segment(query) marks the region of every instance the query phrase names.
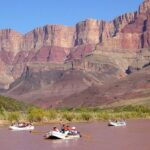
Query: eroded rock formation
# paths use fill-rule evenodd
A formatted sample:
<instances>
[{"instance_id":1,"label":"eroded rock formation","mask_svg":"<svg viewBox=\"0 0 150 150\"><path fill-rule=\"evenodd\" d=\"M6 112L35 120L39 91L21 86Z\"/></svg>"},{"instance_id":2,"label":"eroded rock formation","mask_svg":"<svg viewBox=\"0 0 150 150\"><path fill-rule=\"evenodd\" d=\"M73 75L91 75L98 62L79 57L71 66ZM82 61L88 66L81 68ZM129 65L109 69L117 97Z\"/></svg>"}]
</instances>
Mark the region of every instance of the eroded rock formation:
<instances>
[{"instance_id":1,"label":"eroded rock formation","mask_svg":"<svg viewBox=\"0 0 150 150\"><path fill-rule=\"evenodd\" d=\"M107 58L100 62L104 64L110 59L109 63L113 63L115 65L120 69L125 72L128 66L132 66L132 63L136 61L137 52L143 51L143 49L148 49L150 46L150 0L145 0L140 6L138 11L131 13L127 13L114 19L113 21L107 22L102 20L88 19L84 21L77 23L74 27L69 27L62 25L46 25L46 26L37 28L30 32L23 35L13 30L9 29L4 30L0 30L0 68L1 70L0 75L5 74L10 77L14 80L20 76L23 71L25 66L32 63L56 63L62 64L67 61L70 62L76 59L84 59L88 55L96 54L101 60L103 54ZM87 64L96 64L87 59ZM5 82L8 83L12 82L12 79ZM117 57L111 57L110 55L113 55ZM149 62L143 61L141 61L147 63ZM149 56L149 54L146 55Z\"/></svg>"}]
</instances>

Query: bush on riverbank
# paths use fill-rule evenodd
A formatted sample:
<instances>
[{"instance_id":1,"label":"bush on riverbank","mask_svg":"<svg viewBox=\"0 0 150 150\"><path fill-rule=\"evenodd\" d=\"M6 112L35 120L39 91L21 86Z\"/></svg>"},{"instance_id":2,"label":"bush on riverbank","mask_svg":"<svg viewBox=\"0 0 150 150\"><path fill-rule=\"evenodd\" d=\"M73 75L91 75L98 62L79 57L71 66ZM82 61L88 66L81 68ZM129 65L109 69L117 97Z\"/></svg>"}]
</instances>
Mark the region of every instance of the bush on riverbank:
<instances>
[{"instance_id":1,"label":"bush on riverbank","mask_svg":"<svg viewBox=\"0 0 150 150\"><path fill-rule=\"evenodd\" d=\"M130 105L129 106L125 106L113 108L97 108L99 107L93 108L87 108L83 107L77 108L72 108L54 109L44 110L44 113L39 113L41 114L43 114L41 117L40 122L41 120L42 122L43 118L48 118L44 120L60 122L61 121L65 122L68 121L85 121L102 120L117 119L121 119L140 118L150 118L150 110L148 107L139 105L138 106L134 106ZM34 112L33 116L36 116L38 113L36 112ZM37 109L39 108L34 108Z\"/></svg>"},{"instance_id":2,"label":"bush on riverbank","mask_svg":"<svg viewBox=\"0 0 150 150\"><path fill-rule=\"evenodd\" d=\"M30 110L27 111L27 120L29 120L31 122L39 122L43 120L43 119L46 115L46 111L44 111L44 109L32 107L28 109Z\"/></svg>"},{"instance_id":3,"label":"bush on riverbank","mask_svg":"<svg viewBox=\"0 0 150 150\"><path fill-rule=\"evenodd\" d=\"M150 110L148 107L139 105L138 106L134 106L130 105L129 106L125 106L113 108L98 108L100 107L92 108L87 108L83 107L77 108L73 108L53 109L44 109L36 107L30 107L26 110L28 111L21 111L9 112L2 108L0 110L0 119L12 121L18 121L20 120L34 122L71 122L90 121L101 120L120 119L131 119L146 118L150 118Z\"/></svg>"},{"instance_id":4,"label":"bush on riverbank","mask_svg":"<svg viewBox=\"0 0 150 150\"><path fill-rule=\"evenodd\" d=\"M18 112L10 112L12 113L8 113L7 117L8 121L13 122L18 122L20 118L20 115L22 115Z\"/></svg>"},{"instance_id":5,"label":"bush on riverbank","mask_svg":"<svg viewBox=\"0 0 150 150\"><path fill-rule=\"evenodd\" d=\"M0 96L0 113L2 109L8 111L21 111L26 110L28 106L22 102L17 101L14 99L8 97Z\"/></svg>"}]
</instances>

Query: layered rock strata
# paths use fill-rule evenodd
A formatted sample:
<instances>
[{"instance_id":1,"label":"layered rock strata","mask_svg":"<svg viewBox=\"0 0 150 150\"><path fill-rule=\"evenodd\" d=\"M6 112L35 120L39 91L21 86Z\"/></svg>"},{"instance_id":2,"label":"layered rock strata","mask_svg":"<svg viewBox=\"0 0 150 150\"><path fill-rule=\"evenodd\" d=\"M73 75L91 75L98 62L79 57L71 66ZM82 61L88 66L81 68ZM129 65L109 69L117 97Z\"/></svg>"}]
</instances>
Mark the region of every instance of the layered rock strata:
<instances>
[{"instance_id":1,"label":"layered rock strata","mask_svg":"<svg viewBox=\"0 0 150 150\"><path fill-rule=\"evenodd\" d=\"M101 20L88 19L84 21L77 23L74 27L69 27L62 25L45 25L47 26L37 28L30 32L23 35L15 31L10 29L2 30L0 32L0 66L2 66L6 69L1 69L0 74L4 74L13 78L14 80L20 76L26 66L30 63L41 63L45 62L54 63L63 63L69 60L82 59L86 56L94 53L109 52L116 54L124 53L128 53L134 57L136 53L146 48L147 50L150 46L150 0L145 0L140 6L138 11L132 13L124 14L116 18L112 21L108 22ZM133 63L126 58L124 62L129 62L126 66L130 65ZM122 61L118 59L117 63L120 69ZM125 71L125 68L122 69ZM128 55L126 54L125 57Z\"/></svg>"}]
</instances>

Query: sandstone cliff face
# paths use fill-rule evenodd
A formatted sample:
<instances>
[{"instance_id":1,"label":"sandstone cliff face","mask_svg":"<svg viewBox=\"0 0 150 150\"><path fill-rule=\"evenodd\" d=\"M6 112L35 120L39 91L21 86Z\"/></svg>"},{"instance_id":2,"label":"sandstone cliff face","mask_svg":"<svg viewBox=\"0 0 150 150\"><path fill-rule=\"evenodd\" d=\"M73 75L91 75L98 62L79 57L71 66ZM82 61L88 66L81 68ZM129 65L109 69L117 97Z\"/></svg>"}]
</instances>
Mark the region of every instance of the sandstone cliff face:
<instances>
[{"instance_id":1,"label":"sandstone cliff face","mask_svg":"<svg viewBox=\"0 0 150 150\"><path fill-rule=\"evenodd\" d=\"M143 30L144 28L144 33L142 35L142 39L141 43L143 48L149 48L150 46L150 16L147 12L147 17L145 21L144 20L144 25Z\"/></svg>"},{"instance_id":2,"label":"sandstone cliff face","mask_svg":"<svg viewBox=\"0 0 150 150\"><path fill-rule=\"evenodd\" d=\"M99 39L103 29L102 30L104 22L105 21L100 21L92 19L88 19L86 20L76 24L76 34L75 45L89 44L95 44L99 43L100 39Z\"/></svg>"},{"instance_id":3,"label":"sandstone cliff face","mask_svg":"<svg viewBox=\"0 0 150 150\"><path fill-rule=\"evenodd\" d=\"M77 24L76 27L76 34L75 45L90 44L94 44L103 43L107 42L107 40L112 38L116 36L117 33L121 32L122 29L127 25L132 22L134 22L137 15L136 11L135 13L123 14L125 15L120 16L112 21L113 22L99 21L101 20L88 19L84 21ZM112 44L111 43L110 47L114 48ZM120 48L121 46L117 47Z\"/></svg>"},{"instance_id":4,"label":"sandstone cliff face","mask_svg":"<svg viewBox=\"0 0 150 150\"><path fill-rule=\"evenodd\" d=\"M147 12L150 8L150 0L144 0L144 2L140 5L138 13L139 12L141 14Z\"/></svg>"},{"instance_id":5,"label":"sandstone cliff face","mask_svg":"<svg viewBox=\"0 0 150 150\"><path fill-rule=\"evenodd\" d=\"M9 29L0 31L0 91L5 92L2 94L31 103L48 107L49 106L73 106L93 106L109 103L120 99L137 97L150 95L148 92L150 86L149 81L150 49L150 0L145 0L140 6L138 11L122 15L109 22L101 20L89 19L82 21L71 27L60 25L45 25L47 26L37 28L30 32L23 35L13 30ZM133 76L128 78L127 73L133 73ZM137 70L142 70L138 72ZM2 89L7 89L6 91Z\"/></svg>"},{"instance_id":6,"label":"sandstone cliff face","mask_svg":"<svg viewBox=\"0 0 150 150\"><path fill-rule=\"evenodd\" d=\"M4 30L0 30L0 59L5 65L5 74L12 75L14 79L18 78L21 74L25 66L29 63L53 62L58 63L64 63L68 59L81 59L95 51L115 52L120 53L133 53L133 57L141 48L150 48L150 0L145 0L140 6L138 11L136 12L125 14L116 18L112 21L108 22L102 20L88 19L84 21L78 23L73 27L69 27L62 25L47 25L43 27L37 28L30 32L23 35L15 31L10 29Z\"/></svg>"},{"instance_id":7,"label":"sandstone cliff face","mask_svg":"<svg viewBox=\"0 0 150 150\"><path fill-rule=\"evenodd\" d=\"M149 30L148 25L149 27L149 19L150 1L146 0L140 5L138 12L131 13L120 16L114 19L113 21L109 22L98 20L90 19L77 23L75 27L69 27L61 25L47 25L43 27L37 28L30 32L24 35L22 35L10 29L6 30L0 30L0 50L4 49L5 50L14 52L15 54L20 51L24 51L37 50L44 46L54 46L66 48L72 48L72 47L84 44L92 44L105 43L109 40L115 43L115 48L118 47L118 49L122 48L126 48L130 49L135 48L135 49L140 48L146 46L141 44L143 39L148 38L148 33L145 35L144 33L146 29L147 33ZM129 43L132 43L135 39L135 37L141 41L136 40L137 44L136 46L133 42L133 45L129 44L128 47L121 44L128 39ZM110 41L109 47L114 48ZM125 36L130 37L129 39ZM139 34L144 34L143 36Z\"/></svg>"},{"instance_id":8,"label":"sandstone cliff face","mask_svg":"<svg viewBox=\"0 0 150 150\"><path fill-rule=\"evenodd\" d=\"M75 28L73 27L69 27L61 25L48 25L43 27L35 29L32 31L26 34L25 34L23 43L22 45L22 49L27 50L35 49L37 50L41 48L43 46L56 46L60 47L69 48L73 46L74 42L74 38Z\"/></svg>"},{"instance_id":9,"label":"sandstone cliff face","mask_svg":"<svg viewBox=\"0 0 150 150\"><path fill-rule=\"evenodd\" d=\"M10 53L10 51L16 54L18 52L21 50L20 47L20 45L22 41L22 35L19 33L15 31L10 29L5 29L7 30L0 30L0 51L3 50L9 51Z\"/></svg>"},{"instance_id":10,"label":"sandstone cliff face","mask_svg":"<svg viewBox=\"0 0 150 150\"><path fill-rule=\"evenodd\" d=\"M6 64L0 59L0 89L8 89L9 88L9 84L14 81L14 80L7 67L6 68Z\"/></svg>"},{"instance_id":11,"label":"sandstone cliff face","mask_svg":"<svg viewBox=\"0 0 150 150\"><path fill-rule=\"evenodd\" d=\"M116 39L120 38L120 42L122 39L124 44L124 38L126 38L126 32L128 37L130 36L129 41L129 42L133 42L132 36L137 38L142 41L143 39L142 38L145 37L144 39L148 38L148 33L142 37L140 34L144 34L144 32L148 32L149 30L149 18L150 4L150 0L145 0L140 6L138 11L137 12L125 14L114 19L113 21L109 22L98 20L92 19L88 19L84 21L77 23L75 27L69 27L61 25L47 25L43 27L37 28L30 32L24 35L22 35L19 33L10 29L6 30L1 30L0 33L0 50L5 50L14 52L15 54L20 51L24 51L37 50L44 46L54 46L66 48L72 48L72 47L84 44L94 44L103 43L107 42L108 39L112 39L109 41L116 42ZM132 44L134 45L129 44L129 46L124 48L136 48L134 49L140 48L146 46L138 43L137 45ZM119 42L118 47L120 49L125 47ZM114 48L112 44L108 46ZM134 35L134 33L138 34L140 35ZM118 46L115 43L116 47Z\"/></svg>"},{"instance_id":12,"label":"sandstone cliff face","mask_svg":"<svg viewBox=\"0 0 150 150\"><path fill-rule=\"evenodd\" d=\"M122 49L136 51L141 48L147 48L150 46L149 39L149 30L150 32L149 25L149 20L150 4L150 0L145 0L140 6L138 11L133 13L123 15L115 19L111 24L106 26L107 29L105 35L107 35L102 42L102 46L107 49ZM112 35L113 36L108 36L111 35L111 34L107 34L112 30Z\"/></svg>"}]
</instances>

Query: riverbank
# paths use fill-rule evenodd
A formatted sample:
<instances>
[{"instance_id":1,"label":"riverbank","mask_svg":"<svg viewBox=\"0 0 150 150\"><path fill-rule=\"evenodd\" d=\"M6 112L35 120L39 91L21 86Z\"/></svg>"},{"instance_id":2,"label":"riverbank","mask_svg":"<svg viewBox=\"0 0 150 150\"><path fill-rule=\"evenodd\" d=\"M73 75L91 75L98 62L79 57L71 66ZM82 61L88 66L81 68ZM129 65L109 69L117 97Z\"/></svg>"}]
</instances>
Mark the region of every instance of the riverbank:
<instances>
[{"instance_id":1,"label":"riverbank","mask_svg":"<svg viewBox=\"0 0 150 150\"><path fill-rule=\"evenodd\" d=\"M150 108L140 105L136 106L128 105L129 106L124 106L112 108L102 108L98 107L94 108L86 108L82 107L78 108L73 108L53 109L45 109L34 107L30 107L25 111L10 111L4 110L4 109L0 111L0 125L7 124L13 122L21 121L28 122L32 122L36 124L51 123L60 123L79 122L80 122L101 121L118 119L150 119Z\"/></svg>"}]
</instances>

